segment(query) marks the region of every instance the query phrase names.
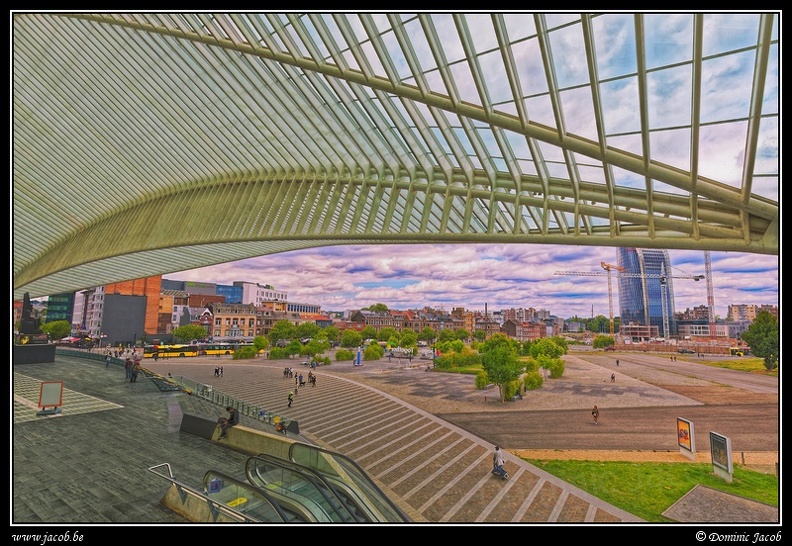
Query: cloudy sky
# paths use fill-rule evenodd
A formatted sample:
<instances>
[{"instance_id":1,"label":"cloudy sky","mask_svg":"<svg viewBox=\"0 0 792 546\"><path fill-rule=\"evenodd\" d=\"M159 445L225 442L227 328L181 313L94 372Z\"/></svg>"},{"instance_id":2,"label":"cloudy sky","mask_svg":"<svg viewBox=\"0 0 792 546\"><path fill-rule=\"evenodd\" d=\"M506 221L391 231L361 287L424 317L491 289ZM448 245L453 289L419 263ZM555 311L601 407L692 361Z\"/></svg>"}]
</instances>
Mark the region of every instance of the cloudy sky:
<instances>
[{"instance_id":1,"label":"cloudy sky","mask_svg":"<svg viewBox=\"0 0 792 546\"><path fill-rule=\"evenodd\" d=\"M236 281L270 284L288 293L289 301L320 305L324 311L343 311L383 303L392 309L408 309L428 306L449 310L458 306L474 310L528 307L547 310L560 317L609 315L607 276L554 275L556 271L602 272L601 262L616 264L616 248L606 247L547 245L414 245L375 245L326 247L282 253L167 275L164 278L230 284ZM724 318L729 304L779 304L779 257L729 252L711 252L715 315ZM676 312L707 304L707 290L705 281L678 278L673 281ZM704 251L670 250L672 274L680 277L705 274ZM614 315L618 317L618 289L613 278Z\"/></svg>"}]
</instances>

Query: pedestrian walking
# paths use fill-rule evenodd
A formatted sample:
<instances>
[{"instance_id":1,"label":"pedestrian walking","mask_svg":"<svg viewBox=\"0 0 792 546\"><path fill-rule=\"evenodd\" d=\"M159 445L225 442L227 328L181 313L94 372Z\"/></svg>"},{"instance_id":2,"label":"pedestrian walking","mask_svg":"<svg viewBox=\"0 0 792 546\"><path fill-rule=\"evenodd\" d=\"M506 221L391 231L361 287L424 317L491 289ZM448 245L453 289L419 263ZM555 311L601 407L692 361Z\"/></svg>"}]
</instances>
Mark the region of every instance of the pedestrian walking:
<instances>
[{"instance_id":1,"label":"pedestrian walking","mask_svg":"<svg viewBox=\"0 0 792 546\"><path fill-rule=\"evenodd\" d=\"M598 424L599 411L597 405L594 405L594 406L591 413L593 417L595 424Z\"/></svg>"},{"instance_id":2,"label":"pedestrian walking","mask_svg":"<svg viewBox=\"0 0 792 546\"><path fill-rule=\"evenodd\" d=\"M106 368L108 368L110 364L112 358L110 353L108 353L105 360Z\"/></svg>"},{"instance_id":3,"label":"pedestrian walking","mask_svg":"<svg viewBox=\"0 0 792 546\"><path fill-rule=\"evenodd\" d=\"M141 370L140 364L139 361L134 361L131 373L130 383L135 382L136 382L138 376Z\"/></svg>"},{"instance_id":4,"label":"pedestrian walking","mask_svg":"<svg viewBox=\"0 0 792 546\"><path fill-rule=\"evenodd\" d=\"M612 373L611 378L611 382L614 383L615 383L615 379L616 379L615 373Z\"/></svg>"},{"instance_id":5,"label":"pedestrian walking","mask_svg":"<svg viewBox=\"0 0 792 546\"><path fill-rule=\"evenodd\" d=\"M294 393L291 391L290 391L287 398L288 400L288 406L289 408L292 407L292 403L294 398Z\"/></svg>"},{"instance_id":6,"label":"pedestrian walking","mask_svg":"<svg viewBox=\"0 0 792 546\"><path fill-rule=\"evenodd\" d=\"M616 359L616 366L618 367L620 366L620 362L619 359Z\"/></svg>"},{"instance_id":7,"label":"pedestrian walking","mask_svg":"<svg viewBox=\"0 0 792 546\"><path fill-rule=\"evenodd\" d=\"M125 372L125 380L131 380L132 374L132 370L134 366L134 362L131 358L127 357L125 361L125 366L124 364Z\"/></svg>"}]
</instances>

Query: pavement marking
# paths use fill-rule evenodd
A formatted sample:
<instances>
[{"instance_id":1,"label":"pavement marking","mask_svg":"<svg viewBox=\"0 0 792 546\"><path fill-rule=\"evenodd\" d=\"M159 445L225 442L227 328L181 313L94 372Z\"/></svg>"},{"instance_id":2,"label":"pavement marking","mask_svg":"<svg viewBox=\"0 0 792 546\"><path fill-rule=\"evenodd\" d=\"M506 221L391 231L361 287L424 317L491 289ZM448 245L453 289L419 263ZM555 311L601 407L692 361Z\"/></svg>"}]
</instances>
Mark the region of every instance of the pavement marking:
<instances>
[{"instance_id":1,"label":"pavement marking","mask_svg":"<svg viewBox=\"0 0 792 546\"><path fill-rule=\"evenodd\" d=\"M65 388L63 390L63 403L60 413L44 416L36 414L42 409L38 405L42 381L14 372L14 424L40 420L44 418L59 417L122 408L123 406Z\"/></svg>"}]
</instances>

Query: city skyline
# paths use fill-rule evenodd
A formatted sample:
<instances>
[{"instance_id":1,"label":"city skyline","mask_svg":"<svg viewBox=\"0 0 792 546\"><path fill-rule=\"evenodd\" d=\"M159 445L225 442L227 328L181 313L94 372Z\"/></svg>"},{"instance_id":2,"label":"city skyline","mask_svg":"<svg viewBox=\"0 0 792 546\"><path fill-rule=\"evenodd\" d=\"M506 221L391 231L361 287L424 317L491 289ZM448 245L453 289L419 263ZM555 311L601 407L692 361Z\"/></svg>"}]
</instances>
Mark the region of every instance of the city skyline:
<instances>
[{"instance_id":1,"label":"city skyline","mask_svg":"<svg viewBox=\"0 0 792 546\"><path fill-rule=\"evenodd\" d=\"M556 271L603 272L600 262L616 264L616 248L566 245L394 244L319 247L275 254L163 275L163 278L226 284L241 281L273 285L277 290L287 292L289 301L318 305L325 311L345 311L383 303L391 309L438 308L450 311L457 306L476 311L530 307L563 317L609 316L607 276L554 275ZM779 305L778 256L730 252L711 252L715 316L724 319L729 305ZM707 285L705 280L673 279L675 312L707 305ZM704 250L669 250L673 276L701 275L705 273ZM613 311L616 318L619 313L618 284L613 277Z\"/></svg>"}]
</instances>

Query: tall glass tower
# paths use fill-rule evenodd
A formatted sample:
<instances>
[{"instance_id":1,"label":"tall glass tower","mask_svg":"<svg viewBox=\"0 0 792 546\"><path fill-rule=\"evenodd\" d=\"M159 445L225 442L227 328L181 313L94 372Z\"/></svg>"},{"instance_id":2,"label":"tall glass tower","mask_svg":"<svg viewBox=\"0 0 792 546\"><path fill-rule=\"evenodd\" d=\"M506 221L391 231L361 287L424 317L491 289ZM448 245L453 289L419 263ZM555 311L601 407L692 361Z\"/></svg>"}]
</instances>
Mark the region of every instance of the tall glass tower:
<instances>
[{"instance_id":1,"label":"tall glass tower","mask_svg":"<svg viewBox=\"0 0 792 546\"><path fill-rule=\"evenodd\" d=\"M620 324L636 324L657 326L662 337L673 335L677 330L676 324L670 259L666 250L656 250L629 248L618 248L617 265L626 269L624 273L637 276L633 277L622 276L618 278L620 313ZM669 332L664 332L663 292L665 292L665 315L668 319ZM661 283L661 276L665 276L666 287L664 291Z\"/></svg>"}]
</instances>

